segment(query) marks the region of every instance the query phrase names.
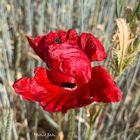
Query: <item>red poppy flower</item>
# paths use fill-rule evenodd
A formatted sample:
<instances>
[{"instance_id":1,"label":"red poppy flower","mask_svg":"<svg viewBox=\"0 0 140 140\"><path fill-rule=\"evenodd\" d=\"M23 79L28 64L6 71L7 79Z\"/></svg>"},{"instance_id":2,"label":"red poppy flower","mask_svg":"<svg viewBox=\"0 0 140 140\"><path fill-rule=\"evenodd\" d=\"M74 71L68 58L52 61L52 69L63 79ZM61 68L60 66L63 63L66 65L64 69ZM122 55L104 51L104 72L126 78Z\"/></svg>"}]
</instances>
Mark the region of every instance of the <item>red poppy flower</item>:
<instances>
[{"instance_id":1,"label":"red poppy flower","mask_svg":"<svg viewBox=\"0 0 140 140\"><path fill-rule=\"evenodd\" d=\"M51 32L43 36L39 36L32 40L28 35L27 38L29 43L36 53L42 60L46 62L47 68L39 67L35 69L35 76L31 78L26 77L18 80L13 84L13 86L16 92L21 95L24 99L32 101L36 101L40 103L44 110L51 112L56 112L60 111L65 112L72 108L76 108L84 106L93 102L107 102L105 103L113 102L117 102L121 100L122 94L120 90L114 82L112 78L106 70L101 66L91 67L91 61L103 61L106 57L106 53L103 46L98 39L89 33L82 33L79 37L75 30L71 29L67 32L60 30L55 32Z\"/></svg>"}]
</instances>

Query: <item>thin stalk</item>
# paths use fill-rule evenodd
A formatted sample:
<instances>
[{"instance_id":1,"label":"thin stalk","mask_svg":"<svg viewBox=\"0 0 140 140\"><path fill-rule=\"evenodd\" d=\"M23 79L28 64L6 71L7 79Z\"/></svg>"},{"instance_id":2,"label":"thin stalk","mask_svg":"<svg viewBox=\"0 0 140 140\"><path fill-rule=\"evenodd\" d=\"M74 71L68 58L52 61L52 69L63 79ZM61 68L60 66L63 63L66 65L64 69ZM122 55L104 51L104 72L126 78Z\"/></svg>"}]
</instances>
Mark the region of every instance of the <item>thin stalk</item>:
<instances>
[{"instance_id":1,"label":"thin stalk","mask_svg":"<svg viewBox=\"0 0 140 140\"><path fill-rule=\"evenodd\" d=\"M78 140L81 140L81 123L80 119L78 119ZM80 118L82 118L83 108L81 108L79 114L79 118Z\"/></svg>"},{"instance_id":2,"label":"thin stalk","mask_svg":"<svg viewBox=\"0 0 140 140\"><path fill-rule=\"evenodd\" d=\"M39 110L38 112L39 107L37 103L36 102L36 106L35 119L35 123L34 121L35 125L34 123L35 129L35 133L37 133L38 125L39 118L38 120L39 116ZM34 139L37 140L38 139L37 135L33 135L35 136Z\"/></svg>"},{"instance_id":3,"label":"thin stalk","mask_svg":"<svg viewBox=\"0 0 140 140\"><path fill-rule=\"evenodd\" d=\"M45 111L41 110L43 113L46 120L51 126L52 127L55 129L58 129L59 127L57 123L52 119L48 112L43 112Z\"/></svg>"},{"instance_id":4,"label":"thin stalk","mask_svg":"<svg viewBox=\"0 0 140 140\"><path fill-rule=\"evenodd\" d=\"M74 125L75 127L74 123L75 125L74 121L75 111L74 110L70 110L69 115L69 129L68 133L67 140L73 140L74 134Z\"/></svg>"},{"instance_id":5,"label":"thin stalk","mask_svg":"<svg viewBox=\"0 0 140 140\"><path fill-rule=\"evenodd\" d=\"M93 126L96 120L104 106L101 105L97 111L96 110L95 114L91 114L90 117L90 124L88 133L88 137L87 140L90 140L92 135Z\"/></svg>"}]
</instances>

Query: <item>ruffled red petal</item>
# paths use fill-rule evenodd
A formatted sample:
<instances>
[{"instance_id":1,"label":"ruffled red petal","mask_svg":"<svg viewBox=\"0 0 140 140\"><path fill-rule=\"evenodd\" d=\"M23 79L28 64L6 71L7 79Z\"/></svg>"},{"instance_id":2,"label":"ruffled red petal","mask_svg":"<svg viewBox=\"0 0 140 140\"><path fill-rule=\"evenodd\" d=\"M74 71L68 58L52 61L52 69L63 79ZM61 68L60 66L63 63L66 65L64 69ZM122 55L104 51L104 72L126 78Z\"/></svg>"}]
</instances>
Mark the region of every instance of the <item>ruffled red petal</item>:
<instances>
[{"instance_id":1,"label":"ruffled red petal","mask_svg":"<svg viewBox=\"0 0 140 140\"><path fill-rule=\"evenodd\" d=\"M31 101L35 101L40 102L40 104L43 108L45 110L51 112L59 112L57 111L65 112L70 109L73 108L78 108L89 104L95 101L98 102L117 102L121 100L122 96L120 89L119 89L113 81L111 77L108 73L103 67L99 66L98 66L92 69L92 80L88 83L83 84L76 86L78 87L72 90L69 90L65 88L60 86L54 85L50 82L47 76L46 69L45 69L41 67L36 68L35 72L35 76L32 78L27 78L27 77L20 79L14 83L13 87L17 93L23 96L23 98Z\"/></svg>"},{"instance_id":2,"label":"ruffled red petal","mask_svg":"<svg viewBox=\"0 0 140 140\"><path fill-rule=\"evenodd\" d=\"M122 95L121 91L117 86L110 75L109 74L105 69L105 68L101 66L97 66L92 69L92 78L89 84L90 92L91 97L93 97L93 100L97 102L117 102L121 100L122 99Z\"/></svg>"},{"instance_id":3,"label":"ruffled red petal","mask_svg":"<svg viewBox=\"0 0 140 140\"><path fill-rule=\"evenodd\" d=\"M64 89L66 88L58 86L51 84L51 83L48 79L46 72L46 69L45 69L41 67L37 67L35 71L35 76L32 78L27 78L27 77L20 79L13 84L13 87L18 94L22 95L23 98L27 100L40 102L40 104L43 108L45 110L51 112L56 112L60 111L65 112L69 109L73 108L77 108L88 104L92 102L93 102L90 98L89 90L87 84L82 85L72 90Z\"/></svg>"},{"instance_id":4,"label":"ruffled red petal","mask_svg":"<svg viewBox=\"0 0 140 140\"><path fill-rule=\"evenodd\" d=\"M45 37L43 36L38 36L34 39L33 39L29 36L26 35L26 37L30 45L38 56L43 60L44 60L44 58L42 50L40 46L39 45L40 41Z\"/></svg>"},{"instance_id":5,"label":"ruffled red petal","mask_svg":"<svg viewBox=\"0 0 140 140\"><path fill-rule=\"evenodd\" d=\"M21 94L23 97L25 99L33 101L38 101L38 102L42 101L46 98L48 94L53 93L54 95L63 92L67 92L64 89L58 86L54 85L52 85L48 79L47 75L46 74L46 69L42 68L43 67L40 67L36 68L35 72L35 76L32 78L26 78L28 77L22 78L16 81L13 85L13 87L17 93Z\"/></svg>"},{"instance_id":6,"label":"ruffled red petal","mask_svg":"<svg viewBox=\"0 0 140 140\"><path fill-rule=\"evenodd\" d=\"M89 90L87 84L85 84L83 85L76 88L78 89L72 90L70 92L58 94L57 96L53 94L52 96L49 94L44 102L41 102L41 106L43 106L43 109L47 111L52 112L52 109L54 113L55 112L60 111L65 112L70 109L74 108L78 108L89 104L94 101L90 98Z\"/></svg>"},{"instance_id":7,"label":"ruffled red petal","mask_svg":"<svg viewBox=\"0 0 140 140\"><path fill-rule=\"evenodd\" d=\"M62 31L64 30L59 30L54 32L50 32L47 34L42 36L38 36L34 39L31 38L31 37L27 35L26 37L30 45L38 56L43 60L44 60L45 62L44 57L47 55L43 53L44 49L42 48L47 48L49 46L53 44L61 44L67 42L68 44L72 44L72 45L76 43L77 43L78 36L77 35L76 31L72 29L71 28L68 32Z\"/></svg>"},{"instance_id":8,"label":"ruffled red petal","mask_svg":"<svg viewBox=\"0 0 140 140\"><path fill-rule=\"evenodd\" d=\"M91 34L89 33L82 33L81 36L78 37L78 35L74 29L71 29L66 32L62 30L59 30L54 32L50 32L47 34L43 36L39 36L34 39L32 39L28 36L26 36L30 45L39 56L39 57L45 61L44 58L45 56L46 58L46 54L43 53L44 49L42 48L46 48L51 45L67 43L67 44L75 46L76 45L80 47L86 54L90 60L91 61L101 61L105 59L106 57L107 56L103 46L99 40Z\"/></svg>"},{"instance_id":9,"label":"ruffled red petal","mask_svg":"<svg viewBox=\"0 0 140 140\"><path fill-rule=\"evenodd\" d=\"M107 55L103 46L101 43L96 37L89 33L82 33L80 37L79 38L79 44L80 48L84 51L90 60L91 61L100 61L104 60L107 56Z\"/></svg>"},{"instance_id":10,"label":"ruffled red petal","mask_svg":"<svg viewBox=\"0 0 140 140\"><path fill-rule=\"evenodd\" d=\"M66 82L74 83L76 84L83 83L87 83L91 78L91 65L89 60L83 51L76 46L74 46L66 44L56 44L50 46L46 49L47 48L44 48L44 52L46 55L46 61L48 64L50 68L49 74L49 78L59 83Z\"/></svg>"},{"instance_id":11,"label":"ruffled red petal","mask_svg":"<svg viewBox=\"0 0 140 140\"><path fill-rule=\"evenodd\" d=\"M66 34L67 42L67 43L72 45L76 45L78 40L78 36L77 32L73 29L69 29Z\"/></svg>"}]
</instances>

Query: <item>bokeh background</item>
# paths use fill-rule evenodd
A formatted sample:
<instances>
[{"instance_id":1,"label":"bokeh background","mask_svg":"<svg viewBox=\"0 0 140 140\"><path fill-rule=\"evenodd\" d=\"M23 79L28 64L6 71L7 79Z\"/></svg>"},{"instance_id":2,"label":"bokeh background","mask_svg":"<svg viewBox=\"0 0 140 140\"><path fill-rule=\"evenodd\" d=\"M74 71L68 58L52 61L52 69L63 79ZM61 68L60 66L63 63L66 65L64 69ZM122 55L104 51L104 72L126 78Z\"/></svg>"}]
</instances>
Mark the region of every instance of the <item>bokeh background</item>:
<instances>
[{"instance_id":1,"label":"bokeh background","mask_svg":"<svg viewBox=\"0 0 140 140\"><path fill-rule=\"evenodd\" d=\"M41 107L36 103L32 103L27 101L23 101L21 97L13 91L12 85L15 80L23 76L32 76L36 66L45 66L44 62L36 55L30 47L25 37L26 34L31 35L33 37L47 33L55 30L62 29L66 30L73 27L79 34L82 32L91 32L100 39L109 55L107 60L103 63L99 63L104 65L113 76L113 72L110 69L110 64L112 60L110 53L112 49L112 38L113 34L117 29L115 21L116 19L121 18L131 22L131 17L135 17L139 25L140 17L140 5L138 8L139 0L0 0L0 140L41 140L50 139L67 140L68 128L70 124L69 119L69 111L65 114L59 113L50 113L43 111ZM91 134L90 140L140 140L140 55L137 53L135 61L126 69L119 76L116 81L123 92L123 99L120 103L112 104L104 104L102 110L98 113L100 104L94 104L80 109L76 109L74 119L75 125L74 140L87 140L90 132ZM95 118L91 121L91 112Z\"/></svg>"}]
</instances>

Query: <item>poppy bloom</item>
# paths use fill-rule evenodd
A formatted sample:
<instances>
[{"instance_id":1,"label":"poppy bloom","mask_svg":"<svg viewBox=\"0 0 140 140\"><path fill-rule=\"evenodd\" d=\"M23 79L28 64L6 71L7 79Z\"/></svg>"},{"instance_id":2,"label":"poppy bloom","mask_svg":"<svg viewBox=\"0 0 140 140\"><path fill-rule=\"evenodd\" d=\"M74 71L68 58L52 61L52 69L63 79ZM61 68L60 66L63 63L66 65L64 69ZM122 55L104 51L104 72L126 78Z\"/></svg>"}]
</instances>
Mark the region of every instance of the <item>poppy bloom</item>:
<instances>
[{"instance_id":1,"label":"poppy bloom","mask_svg":"<svg viewBox=\"0 0 140 140\"><path fill-rule=\"evenodd\" d=\"M59 30L55 32L51 32L47 34L42 36L38 36L34 39L28 36L26 36L30 45L38 56L46 63L46 68L40 67L35 68L35 75L31 78L25 77L18 80L13 84L13 87L18 94L22 95L23 98L34 102L39 102L43 109L50 112L59 112L57 111L65 112L72 108L78 108L89 104L93 102L102 102L107 103L120 101L122 97L122 94L120 90L114 82L112 78L103 66L98 66L92 67L91 64L92 61L103 61L107 56L103 46L99 40L96 37L89 33L82 33L79 37L75 30L71 29L66 32L62 30Z\"/></svg>"}]
</instances>

